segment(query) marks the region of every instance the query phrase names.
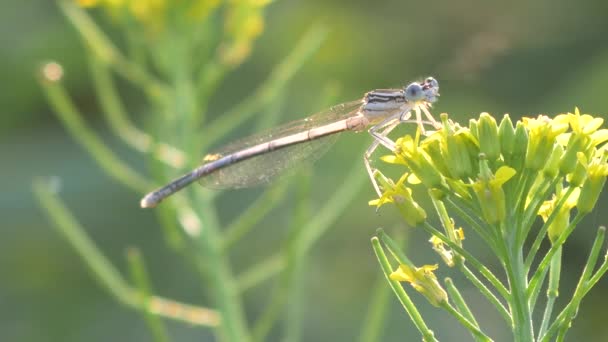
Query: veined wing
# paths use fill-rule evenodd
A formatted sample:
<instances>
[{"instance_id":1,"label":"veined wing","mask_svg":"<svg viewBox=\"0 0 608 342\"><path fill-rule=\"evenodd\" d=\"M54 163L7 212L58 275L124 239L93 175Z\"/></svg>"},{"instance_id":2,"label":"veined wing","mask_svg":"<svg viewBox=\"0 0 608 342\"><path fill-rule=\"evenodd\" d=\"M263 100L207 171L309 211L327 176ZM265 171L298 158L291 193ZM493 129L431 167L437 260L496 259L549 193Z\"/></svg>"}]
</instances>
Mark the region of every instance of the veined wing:
<instances>
[{"instance_id":1,"label":"veined wing","mask_svg":"<svg viewBox=\"0 0 608 342\"><path fill-rule=\"evenodd\" d=\"M338 134L327 136L284 147L256 155L217 170L199 180L203 186L213 188L241 188L264 184L306 162L313 162L326 152L335 141ZM206 161L213 161L244 149L315 128L339 121L355 114L362 105L362 101L358 100L334 106L326 110L304 119L295 121L272 129L266 132L248 137L227 145L222 149L205 157Z\"/></svg>"}]
</instances>

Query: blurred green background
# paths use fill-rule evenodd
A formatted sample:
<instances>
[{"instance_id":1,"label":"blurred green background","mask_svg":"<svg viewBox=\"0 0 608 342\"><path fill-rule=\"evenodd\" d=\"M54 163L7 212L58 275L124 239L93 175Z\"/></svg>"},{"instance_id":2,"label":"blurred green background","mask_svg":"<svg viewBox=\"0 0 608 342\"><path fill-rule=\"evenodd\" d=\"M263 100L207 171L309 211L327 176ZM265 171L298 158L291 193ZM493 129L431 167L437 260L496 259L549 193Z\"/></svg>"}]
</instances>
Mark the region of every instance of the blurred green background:
<instances>
[{"instance_id":1,"label":"blurred green background","mask_svg":"<svg viewBox=\"0 0 608 342\"><path fill-rule=\"evenodd\" d=\"M572 111L578 105L583 112L605 117L608 100L608 1L518 1L492 2L477 0L449 1L388 1L282 0L271 5L266 12L266 31L256 44L251 58L226 78L220 89L233 91L230 96L219 95L211 110L220 113L234 102L234 93L246 96L289 51L311 24L323 24L331 30L322 47L290 83L280 121L290 121L321 109L317 107L323 87L330 83L340 89L338 102L350 101L375 88L398 87L431 74L441 83L441 99L432 112L446 112L463 123L485 110L499 117L504 113L520 116ZM35 80L37 66L50 58L63 63L68 88L88 120L117 152L142 170L145 162L111 135L102 122L78 36L51 0L4 3L0 16L0 103L3 109L0 118L0 341L70 341L149 340L149 334L139 315L117 304L91 277L82 261L55 231L33 199L30 186L34 177L54 175L61 179L61 195L104 253L126 274L125 248L138 245L143 251L155 289L162 295L185 301L202 304L200 282L190 266L166 247L153 211L139 209L139 195L124 188L100 171L85 151L73 142L50 110ZM356 338L365 313L371 289L380 273L368 240L378 226L391 232L404 229L397 213L389 208L378 213L366 203L375 196L370 184L354 197L343 214L311 252L302 286L306 300L303 325L305 341L350 341ZM372 139L365 134L345 134L328 154L315 164L311 190L318 204L341 185L346 166L355 165ZM232 260L237 271L245 270L252 261L277 251L292 211L289 198L240 244ZM604 309L608 301L608 281L603 280L585 300L570 336L571 340L608 341ZM577 278L567 276L582 266L597 226L606 223L605 195L596 213L587 218L565 247L562 296L568 296ZM480 325L499 340L509 332L493 309L457 274L443 267L438 276L452 276L480 315ZM393 298L384 336L386 341L420 340L417 332ZM470 340L469 334L445 313L435 313L429 324L439 338L448 341ZM227 218L245 207L260 189L230 191L221 196L220 217ZM421 232L411 231L409 254L416 264L438 262ZM171 333L177 341L213 340L209 331L170 322ZM248 316L256 318L272 285L262 284L247 297ZM481 245L469 248L491 265L492 261ZM414 294L424 313L434 312L425 300ZM139 123L146 113L132 113Z\"/></svg>"}]
</instances>

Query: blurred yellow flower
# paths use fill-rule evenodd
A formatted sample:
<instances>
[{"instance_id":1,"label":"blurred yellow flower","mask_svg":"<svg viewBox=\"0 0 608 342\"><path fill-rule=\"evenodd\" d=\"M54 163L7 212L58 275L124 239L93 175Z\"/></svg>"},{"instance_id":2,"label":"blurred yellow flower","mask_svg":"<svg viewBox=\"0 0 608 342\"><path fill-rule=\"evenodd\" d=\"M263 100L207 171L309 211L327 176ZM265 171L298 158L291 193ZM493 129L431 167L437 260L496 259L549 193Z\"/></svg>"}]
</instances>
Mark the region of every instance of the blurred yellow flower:
<instances>
[{"instance_id":1,"label":"blurred yellow flower","mask_svg":"<svg viewBox=\"0 0 608 342\"><path fill-rule=\"evenodd\" d=\"M411 267L402 263L397 270L391 273L390 278L397 281L410 283L414 289L426 297L433 306L440 306L443 302L447 301L447 294L438 281L433 271L437 269L439 265L425 265L421 267Z\"/></svg>"}]
</instances>

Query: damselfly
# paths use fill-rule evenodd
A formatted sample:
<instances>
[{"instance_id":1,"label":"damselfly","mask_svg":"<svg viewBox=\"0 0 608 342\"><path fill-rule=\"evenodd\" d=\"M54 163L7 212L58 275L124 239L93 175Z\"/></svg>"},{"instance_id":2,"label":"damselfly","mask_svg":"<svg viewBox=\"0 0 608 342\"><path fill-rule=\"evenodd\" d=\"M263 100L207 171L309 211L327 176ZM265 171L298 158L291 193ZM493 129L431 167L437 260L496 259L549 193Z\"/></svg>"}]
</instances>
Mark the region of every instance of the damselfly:
<instances>
[{"instance_id":1,"label":"damselfly","mask_svg":"<svg viewBox=\"0 0 608 342\"><path fill-rule=\"evenodd\" d=\"M416 122L422 126L421 113L424 113L428 120L433 126L438 127L438 123L433 118L428 109L438 98L439 83L430 76L422 82L414 82L401 89L381 89L368 92L359 100L338 105L305 119L276 128L263 135L255 136L232 145L224 151L206 156L202 165L157 190L146 195L141 201L141 208L154 207L164 199L197 180L204 185L219 188L239 188L266 182L286 170L292 168L302 160L312 157L317 158L328 147L329 137L345 131L361 131L370 126L369 132L375 140L364 153L364 163L376 191L380 196L381 192L375 180L374 170L371 166L370 157L378 146L382 145L391 150L395 149L395 143L387 136L399 123L415 121L410 119L412 109L416 114Z\"/></svg>"}]
</instances>

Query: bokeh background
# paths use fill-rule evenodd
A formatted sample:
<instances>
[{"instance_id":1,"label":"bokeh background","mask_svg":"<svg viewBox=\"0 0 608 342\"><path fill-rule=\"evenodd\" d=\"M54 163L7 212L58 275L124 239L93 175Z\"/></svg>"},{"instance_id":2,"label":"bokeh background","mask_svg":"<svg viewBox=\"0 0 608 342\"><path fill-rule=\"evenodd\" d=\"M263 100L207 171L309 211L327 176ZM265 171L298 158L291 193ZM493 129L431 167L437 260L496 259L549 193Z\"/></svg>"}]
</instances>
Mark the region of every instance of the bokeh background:
<instances>
[{"instance_id":1,"label":"bokeh background","mask_svg":"<svg viewBox=\"0 0 608 342\"><path fill-rule=\"evenodd\" d=\"M431 74L441 82L441 98L433 113L447 112L461 123L485 110L500 117L505 112L517 117L539 113L556 114L580 107L583 112L605 117L608 106L608 2L603 0L585 1L401 1L280 0L266 10L266 31L256 43L252 56L222 82L222 90L232 90L230 96L220 92L213 108L219 114L234 101L234 94L246 95L290 50L299 37L313 24L323 24L330 30L327 40L289 85L280 121L290 121L317 110L320 89L329 84L339 90L338 103L355 99L370 89L400 86ZM53 175L61 178L61 195L103 252L120 269L126 272L125 249L131 245L142 248L155 289L165 296L201 304L201 284L189 264L167 249L153 211L139 209L139 194L128 191L99 170L88 154L69 137L49 108L34 78L40 62L50 59L60 60L65 69L67 86L89 122L120 155L144 171L145 162L116 139L101 120L79 38L53 1L4 2L0 15L0 245L0 341L70 341L149 340L148 332L138 313L120 306L95 282L80 259L47 220L33 198L30 185L35 177ZM350 203L331 229L311 251L302 285L305 297L303 341L351 341L357 337L373 286L380 273L368 240L378 226L390 231L405 230L397 213L388 209L377 214L366 202L374 196L372 186L364 186L356 198L344 198ZM349 166L359 159L371 139L365 134L345 134L313 168L312 194L319 204L340 186ZM237 271L246 269L251 262L278 249L292 210L289 197L240 245L232 260ZM562 296L568 296L587 254L596 226L606 223L605 195L596 213L584 221L565 247ZM604 322L608 281L603 280L585 300L570 336L571 340L607 341L608 328ZM444 268L438 276L455 278L479 315L481 325L500 341L510 335L496 314L459 276ZM413 294L423 313L434 314L429 323L440 339L452 341L470 340L469 335L444 313L433 312L425 300ZM419 335L393 299L384 334L385 341L419 340ZM244 208L260 189L232 191L222 195L220 213L223 219ZM409 231L409 255L418 264L437 262L421 232ZM177 341L213 340L208 331L177 323L170 323L171 332ZM264 306L264 298L273 285L264 284L247 296L248 315L253 318ZM494 263L482 245L473 247L482 260ZM132 116L140 123L146 114L139 111Z\"/></svg>"}]
</instances>

